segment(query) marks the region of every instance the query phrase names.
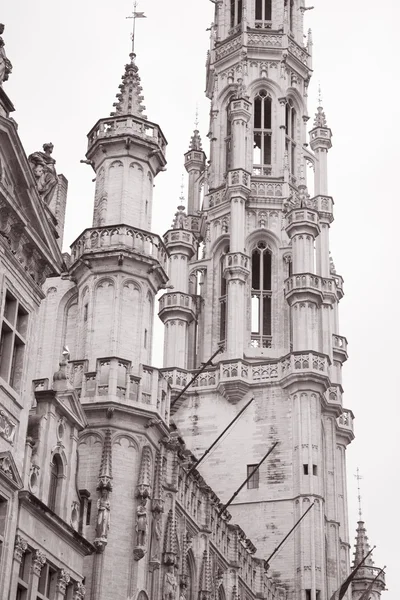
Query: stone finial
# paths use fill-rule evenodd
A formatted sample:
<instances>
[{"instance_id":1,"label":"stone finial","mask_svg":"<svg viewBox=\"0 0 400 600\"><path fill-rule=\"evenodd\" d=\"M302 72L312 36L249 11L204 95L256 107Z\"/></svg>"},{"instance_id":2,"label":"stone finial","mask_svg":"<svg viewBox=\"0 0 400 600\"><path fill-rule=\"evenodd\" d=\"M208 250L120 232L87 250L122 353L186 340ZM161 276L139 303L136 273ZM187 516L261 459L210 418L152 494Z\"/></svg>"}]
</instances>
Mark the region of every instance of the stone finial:
<instances>
[{"instance_id":1,"label":"stone finial","mask_svg":"<svg viewBox=\"0 0 400 600\"><path fill-rule=\"evenodd\" d=\"M142 90L140 77L138 73L138 68L135 62L136 55L134 53L130 53L130 62L125 65L125 71L122 77L122 82L119 86L120 92L116 95L117 101L113 105L115 109L110 116L131 115L139 117L143 119L147 119L146 115L144 115L145 106L143 106L142 102L144 98L141 94Z\"/></svg>"},{"instance_id":2,"label":"stone finial","mask_svg":"<svg viewBox=\"0 0 400 600\"><path fill-rule=\"evenodd\" d=\"M176 211L172 225L173 230L174 229L184 229L185 225L185 220L187 217L187 215L185 211L185 207L183 204L179 204L177 208L177 213Z\"/></svg>"},{"instance_id":3,"label":"stone finial","mask_svg":"<svg viewBox=\"0 0 400 600\"><path fill-rule=\"evenodd\" d=\"M39 194L44 202L49 205L52 199L55 188L58 183L58 178L55 167L56 160L51 155L53 151L54 147L52 143L47 143L43 145L43 152L38 151L28 156L28 160L34 176Z\"/></svg>"},{"instance_id":4,"label":"stone finial","mask_svg":"<svg viewBox=\"0 0 400 600\"><path fill-rule=\"evenodd\" d=\"M191 138L189 146L189 150L199 151L203 151L201 137L199 133L199 130L196 128L193 132L193 134Z\"/></svg>"},{"instance_id":5,"label":"stone finial","mask_svg":"<svg viewBox=\"0 0 400 600\"><path fill-rule=\"evenodd\" d=\"M152 503L152 512L163 512L163 502L162 467L162 458L161 453L162 452L158 451L156 457L155 464L154 483L154 487Z\"/></svg>"},{"instance_id":6,"label":"stone finial","mask_svg":"<svg viewBox=\"0 0 400 600\"><path fill-rule=\"evenodd\" d=\"M3 34L5 28L4 24L0 24L0 86L2 86L3 82L8 80L10 74L12 70L12 65L9 59L7 58L6 53L4 48L5 44L1 34Z\"/></svg>"},{"instance_id":7,"label":"stone finial","mask_svg":"<svg viewBox=\"0 0 400 600\"><path fill-rule=\"evenodd\" d=\"M315 115L314 122L314 127L325 128L327 127L327 123L326 116L321 106L318 106L317 111Z\"/></svg>"}]
</instances>

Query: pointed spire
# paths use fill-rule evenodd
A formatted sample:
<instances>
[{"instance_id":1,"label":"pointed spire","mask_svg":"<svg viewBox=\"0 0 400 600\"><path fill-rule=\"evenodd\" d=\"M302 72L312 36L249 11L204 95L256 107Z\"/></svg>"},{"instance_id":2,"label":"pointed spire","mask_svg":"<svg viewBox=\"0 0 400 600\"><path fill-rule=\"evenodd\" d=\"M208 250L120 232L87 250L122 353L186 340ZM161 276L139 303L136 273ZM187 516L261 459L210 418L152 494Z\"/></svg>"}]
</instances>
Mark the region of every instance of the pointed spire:
<instances>
[{"instance_id":1,"label":"pointed spire","mask_svg":"<svg viewBox=\"0 0 400 600\"><path fill-rule=\"evenodd\" d=\"M149 446L144 446L142 453L141 465L139 474L138 481L137 497L141 499L142 503L145 504L147 500L150 496L151 488L151 473L152 461L151 450Z\"/></svg>"},{"instance_id":2,"label":"pointed spire","mask_svg":"<svg viewBox=\"0 0 400 600\"><path fill-rule=\"evenodd\" d=\"M198 114L198 106L196 106L195 127L193 134L191 138L189 146L189 150L202 151L202 143L198 128L199 123Z\"/></svg>"},{"instance_id":3,"label":"pointed spire","mask_svg":"<svg viewBox=\"0 0 400 600\"><path fill-rule=\"evenodd\" d=\"M106 489L110 491L112 490L112 461L111 430L107 429L105 433L101 463L99 475L99 482L97 488L99 490Z\"/></svg>"},{"instance_id":4,"label":"pointed spire","mask_svg":"<svg viewBox=\"0 0 400 600\"><path fill-rule=\"evenodd\" d=\"M170 509L167 518L164 545L164 563L168 565L172 565L176 563L177 549L177 542L176 523L176 519L173 513L172 509Z\"/></svg>"},{"instance_id":5,"label":"pointed spire","mask_svg":"<svg viewBox=\"0 0 400 600\"><path fill-rule=\"evenodd\" d=\"M367 537L365 525L363 521L358 521L358 524L356 532L356 540L354 556L353 567L357 566L363 559L367 555L371 548L370 547L368 537ZM367 559L364 564L367 567L373 567L374 563L372 559L372 554Z\"/></svg>"},{"instance_id":6,"label":"pointed spire","mask_svg":"<svg viewBox=\"0 0 400 600\"><path fill-rule=\"evenodd\" d=\"M144 98L141 94L142 90L140 77L138 73L138 68L135 62L136 56L132 51L129 56L131 61L125 65L125 71L122 77L122 82L119 86L120 92L116 95L117 101L113 105L115 109L110 116L131 115L146 119L147 119L147 116L143 114L145 107L142 103Z\"/></svg>"}]
</instances>

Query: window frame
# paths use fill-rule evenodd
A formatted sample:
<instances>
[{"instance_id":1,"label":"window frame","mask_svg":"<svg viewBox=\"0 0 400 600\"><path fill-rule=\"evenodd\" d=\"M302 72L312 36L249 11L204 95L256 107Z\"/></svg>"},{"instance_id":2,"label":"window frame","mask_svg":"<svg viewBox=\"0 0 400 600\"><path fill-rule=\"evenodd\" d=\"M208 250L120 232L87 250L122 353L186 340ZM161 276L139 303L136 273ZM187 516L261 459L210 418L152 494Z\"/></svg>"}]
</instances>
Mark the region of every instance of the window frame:
<instances>
[{"instance_id":1,"label":"window frame","mask_svg":"<svg viewBox=\"0 0 400 600\"><path fill-rule=\"evenodd\" d=\"M272 20L272 0L255 0L254 6L255 26L256 28L266 24L271 24Z\"/></svg>"},{"instance_id":2,"label":"window frame","mask_svg":"<svg viewBox=\"0 0 400 600\"><path fill-rule=\"evenodd\" d=\"M297 129L297 121L298 117L296 108L292 99L288 98L286 101L285 112L285 150L288 154L289 171L291 175L292 181L296 181L296 169L297 147L296 137Z\"/></svg>"},{"instance_id":3,"label":"window frame","mask_svg":"<svg viewBox=\"0 0 400 600\"><path fill-rule=\"evenodd\" d=\"M250 309L251 317L250 331L251 339L251 347L261 349L272 348L273 333L272 329L273 299L272 281L273 277L273 253L271 247L265 241L260 240L251 251L251 272L250 289L251 305ZM258 269L257 280L255 277L255 270L256 266ZM255 266L255 260L256 254L258 257L258 262ZM257 321L257 331L253 326ZM264 263L268 255L268 263ZM263 282L266 277L268 282ZM258 302L252 302L257 299Z\"/></svg>"},{"instance_id":4,"label":"window frame","mask_svg":"<svg viewBox=\"0 0 400 600\"><path fill-rule=\"evenodd\" d=\"M18 298L8 287L4 287L3 299L4 297L0 322L0 377L18 393L20 392L23 378L25 363L25 351L27 343L27 337L29 325L29 312L24 305Z\"/></svg>"},{"instance_id":5,"label":"window frame","mask_svg":"<svg viewBox=\"0 0 400 600\"><path fill-rule=\"evenodd\" d=\"M252 174L256 176L271 176L273 160L272 154L273 146L273 100L271 95L268 90L262 87L255 95L253 99L253 152L252 161L253 163ZM256 147L259 152L259 160L256 160ZM256 108L259 102L260 108Z\"/></svg>"},{"instance_id":6,"label":"window frame","mask_svg":"<svg viewBox=\"0 0 400 600\"><path fill-rule=\"evenodd\" d=\"M247 484L247 489L259 489L260 478L259 475L259 469L258 469L254 472L252 471L258 467L258 463L256 464L248 464L247 467L247 477L252 476L248 479Z\"/></svg>"}]
</instances>

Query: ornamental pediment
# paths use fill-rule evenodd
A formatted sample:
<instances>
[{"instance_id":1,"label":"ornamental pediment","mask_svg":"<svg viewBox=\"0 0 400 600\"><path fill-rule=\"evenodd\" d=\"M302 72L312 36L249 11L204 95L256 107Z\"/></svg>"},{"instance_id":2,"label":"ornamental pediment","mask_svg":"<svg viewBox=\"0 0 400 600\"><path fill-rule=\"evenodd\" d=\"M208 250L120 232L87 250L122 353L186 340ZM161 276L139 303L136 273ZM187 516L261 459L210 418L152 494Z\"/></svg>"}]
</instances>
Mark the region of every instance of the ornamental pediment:
<instances>
[{"instance_id":1,"label":"ornamental pediment","mask_svg":"<svg viewBox=\"0 0 400 600\"><path fill-rule=\"evenodd\" d=\"M23 483L20 475L11 452L8 451L0 453L0 477L6 484L14 489L22 489Z\"/></svg>"}]
</instances>

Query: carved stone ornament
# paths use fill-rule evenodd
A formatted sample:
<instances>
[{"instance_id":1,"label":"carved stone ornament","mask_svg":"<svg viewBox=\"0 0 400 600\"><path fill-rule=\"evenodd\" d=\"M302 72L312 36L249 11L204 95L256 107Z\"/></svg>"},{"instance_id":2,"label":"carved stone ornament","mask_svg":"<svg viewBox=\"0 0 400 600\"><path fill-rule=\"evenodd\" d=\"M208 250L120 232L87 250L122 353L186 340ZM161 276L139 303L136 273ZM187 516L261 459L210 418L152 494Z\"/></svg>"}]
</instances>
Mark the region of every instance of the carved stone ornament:
<instances>
[{"instance_id":1,"label":"carved stone ornament","mask_svg":"<svg viewBox=\"0 0 400 600\"><path fill-rule=\"evenodd\" d=\"M28 542L20 536L16 534L14 552L14 557L18 562L22 562L22 558L28 547Z\"/></svg>"},{"instance_id":2,"label":"carved stone ornament","mask_svg":"<svg viewBox=\"0 0 400 600\"><path fill-rule=\"evenodd\" d=\"M6 82L12 70L12 65L9 59L7 58L4 47L5 45L4 40L0 37L0 86L5 80ZM0 36L3 34L5 26L0 23Z\"/></svg>"},{"instance_id":3,"label":"carved stone ornament","mask_svg":"<svg viewBox=\"0 0 400 600\"><path fill-rule=\"evenodd\" d=\"M56 161L51 157L54 147L52 143L47 143L43 145L43 152L38 151L28 156L28 160L35 178L39 194L44 202L49 205L53 195L54 189L58 182L57 174L54 166Z\"/></svg>"},{"instance_id":4,"label":"carved stone ornament","mask_svg":"<svg viewBox=\"0 0 400 600\"><path fill-rule=\"evenodd\" d=\"M94 545L96 546L98 552L103 552L107 541L108 531L110 527L110 509L111 507L109 499L109 491L106 487L100 490L100 497L97 502L97 507L98 511L96 527L96 537L94 541Z\"/></svg>"},{"instance_id":5,"label":"carved stone ornament","mask_svg":"<svg viewBox=\"0 0 400 600\"><path fill-rule=\"evenodd\" d=\"M0 409L0 436L4 438L7 441L13 444L16 429L16 425L7 415L5 411Z\"/></svg>"},{"instance_id":6,"label":"carved stone ornament","mask_svg":"<svg viewBox=\"0 0 400 600\"><path fill-rule=\"evenodd\" d=\"M31 568L31 572L37 576L39 577L41 572L41 570L45 564L47 560L47 558L45 554L41 551L40 550L36 550L33 557Z\"/></svg>"},{"instance_id":7,"label":"carved stone ornament","mask_svg":"<svg viewBox=\"0 0 400 600\"><path fill-rule=\"evenodd\" d=\"M148 532L148 527L146 506L143 504L139 504L137 508L136 523L135 529L137 535L136 540L136 544L134 550L134 556L135 560L140 560L145 555L146 551Z\"/></svg>"},{"instance_id":8,"label":"carved stone ornament","mask_svg":"<svg viewBox=\"0 0 400 600\"><path fill-rule=\"evenodd\" d=\"M57 585L56 587L57 591L61 593L61 594L65 594L68 583L69 584L71 577L69 573L63 569L61 569L58 574L57 577Z\"/></svg>"},{"instance_id":9,"label":"carved stone ornament","mask_svg":"<svg viewBox=\"0 0 400 600\"><path fill-rule=\"evenodd\" d=\"M153 512L152 536L151 541L151 561L160 561L162 538L162 512L157 510Z\"/></svg>"},{"instance_id":10,"label":"carved stone ornament","mask_svg":"<svg viewBox=\"0 0 400 600\"><path fill-rule=\"evenodd\" d=\"M76 582L74 585L73 600L83 600L85 597L86 593L86 589L84 585L80 582Z\"/></svg>"}]
</instances>

